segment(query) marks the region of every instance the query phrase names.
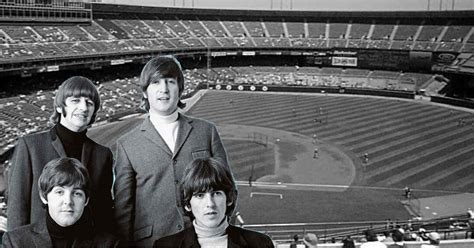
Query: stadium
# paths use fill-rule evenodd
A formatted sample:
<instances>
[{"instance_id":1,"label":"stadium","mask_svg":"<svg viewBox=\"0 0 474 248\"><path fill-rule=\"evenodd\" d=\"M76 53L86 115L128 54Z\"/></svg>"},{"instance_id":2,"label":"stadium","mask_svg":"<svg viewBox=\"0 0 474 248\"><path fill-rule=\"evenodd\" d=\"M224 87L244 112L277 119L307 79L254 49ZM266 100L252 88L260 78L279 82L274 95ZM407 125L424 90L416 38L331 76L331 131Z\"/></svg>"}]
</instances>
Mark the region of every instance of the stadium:
<instances>
[{"instance_id":1,"label":"stadium","mask_svg":"<svg viewBox=\"0 0 474 248\"><path fill-rule=\"evenodd\" d=\"M317 234L323 247L339 247L346 234L359 239L368 228L382 233L398 226L421 227L441 233L445 247L472 247L467 211L474 206L474 10L378 11L327 11L199 9L188 7L158 7L66 1L6 1L0 2L0 135L0 152L3 175L0 188L5 195L6 170L18 136L46 130L56 87L71 75L84 75L96 82L103 103L95 125L87 133L92 139L115 150L115 140L140 123L145 115L139 108L141 93L137 79L143 65L154 56L172 54L180 60L185 70L184 97L189 106L184 110L187 114L215 122L222 137L239 190L237 209L244 221L244 227L266 233L281 247L287 247L295 234L301 236L308 232ZM418 247L420 242L405 243L405 247ZM409 198L405 193L406 186L411 189Z\"/></svg>"}]
</instances>

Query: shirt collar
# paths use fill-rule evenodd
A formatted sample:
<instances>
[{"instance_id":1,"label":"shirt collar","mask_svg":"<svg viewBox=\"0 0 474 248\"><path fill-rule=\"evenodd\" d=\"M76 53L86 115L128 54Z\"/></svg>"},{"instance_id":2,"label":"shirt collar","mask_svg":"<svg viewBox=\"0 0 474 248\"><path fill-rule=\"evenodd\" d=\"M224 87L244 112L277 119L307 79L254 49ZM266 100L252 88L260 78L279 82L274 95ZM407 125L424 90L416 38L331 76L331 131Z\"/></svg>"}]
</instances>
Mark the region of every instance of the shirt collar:
<instances>
[{"instance_id":1,"label":"shirt collar","mask_svg":"<svg viewBox=\"0 0 474 248\"><path fill-rule=\"evenodd\" d=\"M159 114L150 113L150 118L151 122L155 125L164 124L169 124L177 121L178 117L178 111L177 108L174 112L169 115L165 116L157 115Z\"/></svg>"}]
</instances>

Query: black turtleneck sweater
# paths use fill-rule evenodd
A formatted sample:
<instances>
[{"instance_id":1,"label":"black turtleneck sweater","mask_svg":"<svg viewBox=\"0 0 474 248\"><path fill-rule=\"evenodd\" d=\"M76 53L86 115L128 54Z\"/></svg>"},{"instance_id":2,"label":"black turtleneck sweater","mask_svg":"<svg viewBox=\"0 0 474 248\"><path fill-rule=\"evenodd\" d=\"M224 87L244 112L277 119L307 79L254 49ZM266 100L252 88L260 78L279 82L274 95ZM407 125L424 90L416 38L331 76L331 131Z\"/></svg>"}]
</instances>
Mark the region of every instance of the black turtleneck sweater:
<instances>
[{"instance_id":1,"label":"black turtleneck sweater","mask_svg":"<svg viewBox=\"0 0 474 248\"><path fill-rule=\"evenodd\" d=\"M86 134L87 130L87 129L81 132L75 132L68 129L62 125L58 123L55 128L56 132L62 143L67 156L70 157L75 158L81 161L83 144L84 144L87 138Z\"/></svg>"},{"instance_id":2,"label":"black turtleneck sweater","mask_svg":"<svg viewBox=\"0 0 474 248\"><path fill-rule=\"evenodd\" d=\"M47 210L46 217L46 223L47 229L52 241L52 246L55 248L70 248L73 244L76 239L80 239L87 235L91 225L87 225L87 222L83 216L77 222L72 225L67 227L63 227L59 225L53 220L48 211Z\"/></svg>"}]
</instances>

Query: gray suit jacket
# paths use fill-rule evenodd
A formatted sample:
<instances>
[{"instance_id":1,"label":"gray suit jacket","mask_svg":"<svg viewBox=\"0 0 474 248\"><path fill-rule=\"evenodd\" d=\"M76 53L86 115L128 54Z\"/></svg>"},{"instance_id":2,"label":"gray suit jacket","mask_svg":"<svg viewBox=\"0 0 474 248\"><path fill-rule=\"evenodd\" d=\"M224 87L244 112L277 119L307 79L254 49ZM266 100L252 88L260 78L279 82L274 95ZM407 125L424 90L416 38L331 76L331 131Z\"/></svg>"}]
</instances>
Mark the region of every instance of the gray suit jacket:
<instances>
[{"instance_id":1,"label":"gray suit jacket","mask_svg":"<svg viewBox=\"0 0 474 248\"><path fill-rule=\"evenodd\" d=\"M7 211L8 221L8 230L12 230L20 226L36 222L46 214L45 210L39 196L38 179L45 165L53 159L66 156L61 140L57 136L54 127L51 130L30 135L23 137L18 140L12 160L12 166L9 171L8 190L8 207ZM91 181L91 194L90 203L86 209L84 214L92 216L92 220L97 228L113 231L113 227L112 223L113 219L112 210L113 205L111 192L113 176L112 173L113 156L109 148L100 145L96 143L91 139L87 139L83 147L81 163L82 162L88 170Z\"/></svg>"},{"instance_id":2,"label":"gray suit jacket","mask_svg":"<svg viewBox=\"0 0 474 248\"><path fill-rule=\"evenodd\" d=\"M117 142L117 148L115 164L116 181L114 185L115 203L115 217L120 238L130 241L136 245L150 247L156 239L178 232L191 225L189 218L184 216L181 196L180 183L185 167L196 158L202 158L213 157L228 166L227 156L219 135L214 124L204 120L193 118L180 114L178 118L179 126L177 139L174 153L170 150L153 125L148 116L142 124L120 138Z\"/></svg>"}]
</instances>

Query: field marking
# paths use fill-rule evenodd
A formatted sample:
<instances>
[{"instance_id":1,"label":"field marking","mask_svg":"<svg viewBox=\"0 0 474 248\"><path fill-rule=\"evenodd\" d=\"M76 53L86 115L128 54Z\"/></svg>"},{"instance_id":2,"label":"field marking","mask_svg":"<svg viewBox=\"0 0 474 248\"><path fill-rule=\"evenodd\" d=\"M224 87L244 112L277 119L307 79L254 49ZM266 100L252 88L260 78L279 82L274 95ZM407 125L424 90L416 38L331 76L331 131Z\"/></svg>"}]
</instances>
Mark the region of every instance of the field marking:
<instances>
[{"instance_id":1,"label":"field marking","mask_svg":"<svg viewBox=\"0 0 474 248\"><path fill-rule=\"evenodd\" d=\"M264 182L266 183L258 182L252 182L251 186L254 187L260 187L277 188L287 188L288 186L284 184L280 183L274 183ZM246 181L236 181L236 184L240 186L250 186L248 182Z\"/></svg>"},{"instance_id":2,"label":"field marking","mask_svg":"<svg viewBox=\"0 0 474 248\"><path fill-rule=\"evenodd\" d=\"M259 182L252 182L252 188L253 186L257 187L280 188L292 189L300 187L301 188L338 188L349 189L347 188L360 189L383 190L399 191L403 191L405 189L401 188L380 187L372 186L368 186L346 185L341 185L319 184L310 184L288 183L279 183L263 182L265 183ZM452 193L466 193L464 192L457 191L441 190L419 189L413 189L414 191L423 192L429 192ZM248 182L244 181L237 181L236 184L240 186L249 186Z\"/></svg>"},{"instance_id":3,"label":"field marking","mask_svg":"<svg viewBox=\"0 0 474 248\"><path fill-rule=\"evenodd\" d=\"M251 191L250 196L252 199L253 195L262 195L277 196L281 199L283 199L283 194L275 193L259 192L252 192Z\"/></svg>"}]
</instances>

